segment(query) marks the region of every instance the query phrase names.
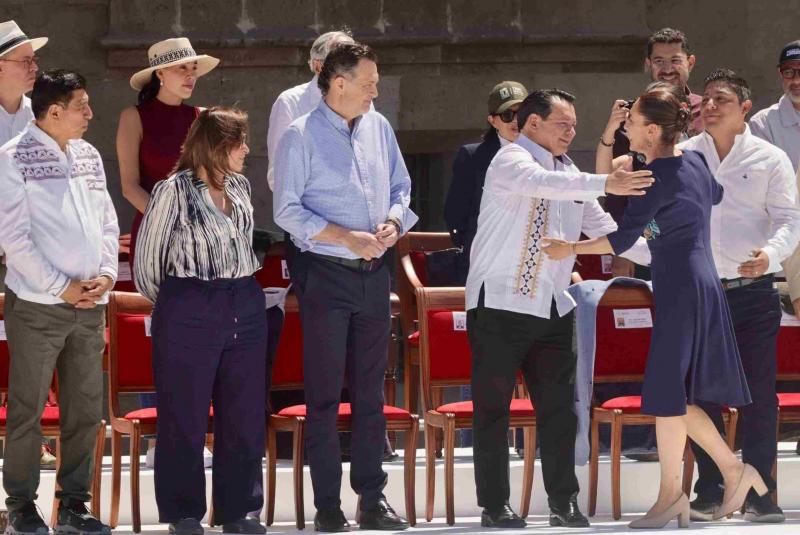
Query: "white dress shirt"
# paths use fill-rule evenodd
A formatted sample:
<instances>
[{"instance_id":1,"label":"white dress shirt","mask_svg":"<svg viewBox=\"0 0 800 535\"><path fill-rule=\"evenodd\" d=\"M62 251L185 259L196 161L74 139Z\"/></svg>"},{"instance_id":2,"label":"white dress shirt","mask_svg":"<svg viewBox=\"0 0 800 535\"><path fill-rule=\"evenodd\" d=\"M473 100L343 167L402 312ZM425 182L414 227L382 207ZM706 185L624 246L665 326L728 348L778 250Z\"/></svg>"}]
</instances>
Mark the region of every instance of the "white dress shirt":
<instances>
[{"instance_id":1,"label":"white dress shirt","mask_svg":"<svg viewBox=\"0 0 800 535\"><path fill-rule=\"evenodd\" d=\"M791 99L784 94L777 103L756 113L749 121L749 125L753 134L771 143L786 152L795 171L800 170L800 113L794 107Z\"/></svg>"},{"instance_id":2,"label":"white dress shirt","mask_svg":"<svg viewBox=\"0 0 800 535\"><path fill-rule=\"evenodd\" d=\"M275 101L270 112L267 135L268 169L268 182L270 189L274 191L274 185L275 181L273 164L279 141L290 125L294 120L316 109L322 99L322 95L317 83L317 76L315 75L310 82L293 87L282 92Z\"/></svg>"},{"instance_id":3,"label":"white dress shirt","mask_svg":"<svg viewBox=\"0 0 800 535\"><path fill-rule=\"evenodd\" d=\"M57 304L65 302L59 297L71 280L91 279L104 274L116 281L119 229L113 203L108 193L104 170L99 152L85 140L71 140L63 151L51 137L32 122L22 133L0 149L0 245L5 250L7 267L6 285L22 299L43 304ZM107 294L101 302L107 302Z\"/></svg>"},{"instance_id":4,"label":"white dress shirt","mask_svg":"<svg viewBox=\"0 0 800 535\"><path fill-rule=\"evenodd\" d=\"M728 155L721 163L712 137L704 132L678 145L679 148L698 151L703 154L715 178L724 187L724 195L721 203L712 208L711 219L711 246L719 277L726 279L739 278L738 267L750 258L751 251L762 248L770 258L767 273L774 273L781 270L780 263L792 254L800 237L800 208L797 204L797 188L795 174L785 152L751 133L746 124L744 132L736 136L734 144Z\"/></svg>"},{"instance_id":5,"label":"white dress shirt","mask_svg":"<svg viewBox=\"0 0 800 535\"><path fill-rule=\"evenodd\" d=\"M466 285L466 308L477 308L481 286L485 291L484 303L486 307L528 314L549 319L552 302L555 298L559 315L563 316L575 307L575 302L565 291L569 284L575 258L571 257L560 261L551 260L540 248L540 238L550 237L576 241L582 232L591 237L603 236L617 230L616 224L595 199L604 194L607 176L580 172L566 155L556 158L548 151L521 134L516 142L502 147L495 156L487 170L476 235L472 247L469 273ZM650 256L645 240L641 238L625 255L638 263L649 264Z\"/></svg>"},{"instance_id":6,"label":"white dress shirt","mask_svg":"<svg viewBox=\"0 0 800 535\"><path fill-rule=\"evenodd\" d=\"M31 106L31 101L27 96L23 95L19 108L14 114L9 114L4 107L0 105L0 146L4 145L13 138L20 134L34 118Z\"/></svg>"}]
</instances>

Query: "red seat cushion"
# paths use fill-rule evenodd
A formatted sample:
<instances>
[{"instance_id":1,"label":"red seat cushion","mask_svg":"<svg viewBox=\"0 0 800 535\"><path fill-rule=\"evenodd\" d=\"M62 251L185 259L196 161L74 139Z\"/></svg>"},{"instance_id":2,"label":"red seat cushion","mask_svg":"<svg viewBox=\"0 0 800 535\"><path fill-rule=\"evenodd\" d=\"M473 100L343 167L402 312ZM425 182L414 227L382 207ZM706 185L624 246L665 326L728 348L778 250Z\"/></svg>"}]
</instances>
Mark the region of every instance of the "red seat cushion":
<instances>
[{"instance_id":1,"label":"red seat cushion","mask_svg":"<svg viewBox=\"0 0 800 535\"><path fill-rule=\"evenodd\" d=\"M123 416L124 419L129 420L138 420L142 423L148 424L157 423L157 410L154 406L150 408L144 408L129 412ZM209 418L213 418L214 412L213 407L209 407Z\"/></svg>"},{"instance_id":2,"label":"red seat cushion","mask_svg":"<svg viewBox=\"0 0 800 535\"><path fill-rule=\"evenodd\" d=\"M410 346L415 347L419 347L420 341L420 331L415 331L415 332L408 336L408 342Z\"/></svg>"},{"instance_id":3,"label":"red seat cushion","mask_svg":"<svg viewBox=\"0 0 800 535\"><path fill-rule=\"evenodd\" d=\"M58 406L47 405L44 409L40 423L44 426L58 426L60 423L60 411ZM0 409L0 425L6 426L7 416L7 407L3 405Z\"/></svg>"},{"instance_id":4,"label":"red seat cushion","mask_svg":"<svg viewBox=\"0 0 800 535\"><path fill-rule=\"evenodd\" d=\"M641 409L641 396L623 396L610 399L600 405L601 408L609 410L621 410L625 413L638 413Z\"/></svg>"},{"instance_id":5,"label":"red seat cushion","mask_svg":"<svg viewBox=\"0 0 800 535\"><path fill-rule=\"evenodd\" d=\"M778 399L779 407L781 411L800 411L800 393L778 393Z\"/></svg>"},{"instance_id":6,"label":"red seat cushion","mask_svg":"<svg viewBox=\"0 0 800 535\"><path fill-rule=\"evenodd\" d=\"M452 413L458 418L471 417L473 413L473 405L472 401L462 401L442 405L435 409L438 413ZM535 416L535 410L530 399L512 399L510 406L510 417L528 417Z\"/></svg>"},{"instance_id":7,"label":"red seat cushion","mask_svg":"<svg viewBox=\"0 0 800 535\"><path fill-rule=\"evenodd\" d=\"M384 416L389 420L402 420L410 418L410 413L402 408L386 405L384 405L383 410ZM306 417L307 407L304 405L296 405L284 408L277 415L287 417ZM337 419L341 421L350 419L352 415L351 403L340 403L339 410Z\"/></svg>"}]
</instances>

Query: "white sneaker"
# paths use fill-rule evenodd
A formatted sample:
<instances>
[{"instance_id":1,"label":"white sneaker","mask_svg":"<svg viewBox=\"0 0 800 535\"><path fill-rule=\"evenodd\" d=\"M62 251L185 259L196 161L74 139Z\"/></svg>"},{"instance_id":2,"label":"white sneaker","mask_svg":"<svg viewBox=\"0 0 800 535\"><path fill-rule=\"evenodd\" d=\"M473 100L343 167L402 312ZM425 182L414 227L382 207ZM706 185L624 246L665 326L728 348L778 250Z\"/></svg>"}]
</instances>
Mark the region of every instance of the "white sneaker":
<instances>
[{"instance_id":1,"label":"white sneaker","mask_svg":"<svg viewBox=\"0 0 800 535\"><path fill-rule=\"evenodd\" d=\"M148 448L146 455L145 466L148 468L154 468L155 462L155 447L151 447L153 448Z\"/></svg>"},{"instance_id":2,"label":"white sneaker","mask_svg":"<svg viewBox=\"0 0 800 535\"><path fill-rule=\"evenodd\" d=\"M204 468L208 468L212 467L213 461L213 455L211 451L207 448L204 448L203 455L203 464Z\"/></svg>"}]
</instances>

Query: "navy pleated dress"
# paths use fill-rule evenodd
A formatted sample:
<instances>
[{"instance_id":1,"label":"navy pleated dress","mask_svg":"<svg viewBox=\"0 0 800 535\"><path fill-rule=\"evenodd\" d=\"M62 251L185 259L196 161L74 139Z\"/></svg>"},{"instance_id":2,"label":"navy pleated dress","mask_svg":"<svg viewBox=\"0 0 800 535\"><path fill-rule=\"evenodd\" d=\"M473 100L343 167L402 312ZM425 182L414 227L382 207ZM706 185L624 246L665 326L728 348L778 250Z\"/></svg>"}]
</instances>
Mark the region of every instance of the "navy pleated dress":
<instances>
[{"instance_id":1,"label":"navy pleated dress","mask_svg":"<svg viewBox=\"0 0 800 535\"><path fill-rule=\"evenodd\" d=\"M644 196L630 197L619 230L607 236L616 254L624 253L643 234L647 240L652 257L651 266L655 308L655 318L642 392L642 412L654 416L677 416L686 414L686 405L701 401L736 407L749 404L751 400L737 346L727 301L716 270L710 246L710 219L712 206L722 201L723 188L713 177L702 154L684 149L681 156L656 159L645 168L652 170L655 181Z\"/></svg>"}]
</instances>

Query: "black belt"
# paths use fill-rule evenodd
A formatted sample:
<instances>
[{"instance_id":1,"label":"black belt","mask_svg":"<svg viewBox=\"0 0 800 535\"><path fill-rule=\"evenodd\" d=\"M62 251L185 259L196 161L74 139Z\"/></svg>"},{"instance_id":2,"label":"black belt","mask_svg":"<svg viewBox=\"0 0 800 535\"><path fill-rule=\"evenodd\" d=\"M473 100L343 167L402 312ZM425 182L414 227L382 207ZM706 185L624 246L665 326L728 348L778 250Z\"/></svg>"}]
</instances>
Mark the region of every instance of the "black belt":
<instances>
[{"instance_id":1,"label":"black belt","mask_svg":"<svg viewBox=\"0 0 800 535\"><path fill-rule=\"evenodd\" d=\"M745 287L755 283L766 281L774 282L774 274L768 274L760 277L750 278L722 279L721 280L724 291Z\"/></svg>"},{"instance_id":2,"label":"black belt","mask_svg":"<svg viewBox=\"0 0 800 535\"><path fill-rule=\"evenodd\" d=\"M383 257L375 258L371 260L357 259L352 259L317 253L308 251L306 254L308 254L328 262L334 263L357 271L368 272L372 272L378 270L383 264Z\"/></svg>"}]
</instances>

